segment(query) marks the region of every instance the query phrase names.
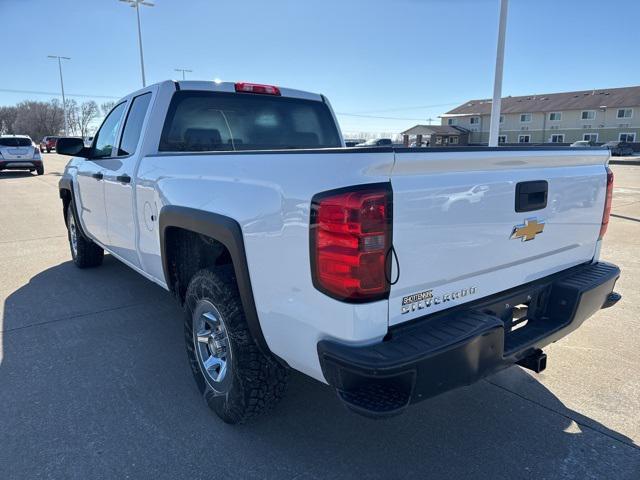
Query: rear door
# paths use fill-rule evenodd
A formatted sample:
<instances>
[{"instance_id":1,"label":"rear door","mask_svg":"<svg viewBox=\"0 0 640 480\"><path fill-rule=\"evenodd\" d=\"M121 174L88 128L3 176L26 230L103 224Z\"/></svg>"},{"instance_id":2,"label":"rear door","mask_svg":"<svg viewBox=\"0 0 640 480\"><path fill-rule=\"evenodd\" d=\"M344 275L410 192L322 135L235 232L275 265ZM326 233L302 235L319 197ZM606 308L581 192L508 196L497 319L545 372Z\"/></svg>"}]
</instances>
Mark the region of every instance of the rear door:
<instances>
[{"instance_id":1,"label":"rear door","mask_svg":"<svg viewBox=\"0 0 640 480\"><path fill-rule=\"evenodd\" d=\"M453 149L449 152L398 152L391 178L394 198L394 217L393 240L400 268L399 281L391 288L389 321L392 325L515 287L592 259L596 251L606 191L606 151L539 150L501 151L465 151Z\"/></svg>"},{"instance_id":2,"label":"rear door","mask_svg":"<svg viewBox=\"0 0 640 480\"><path fill-rule=\"evenodd\" d=\"M108 244L107 220L105 207L104 184L104 164L113 158L113 152L118 132L120 128L126 104L123 102L114 107L105 119L94 139L94 143L91 150L91 157L79 163L77 175L77 187L75 193L77 197L78 212L84 230L93 238L104 245Z\"/></svg>"},{"instance_id":3,"label":"rear door","mask_svg":"<svg viewBox=\"0 0 640 480\"><path fill-rule=\"evenodd\" d=\"M113 158L103 163L104 173L105 204L109 239L107 245L109 249L134 266L140 267L141 263L136 248L137 229L134 210L135 180L135 169L139 156L139 150L138 145L152 95L150 91L134 97L130 102L119 141Z\"/></svg>"}]
</instances>

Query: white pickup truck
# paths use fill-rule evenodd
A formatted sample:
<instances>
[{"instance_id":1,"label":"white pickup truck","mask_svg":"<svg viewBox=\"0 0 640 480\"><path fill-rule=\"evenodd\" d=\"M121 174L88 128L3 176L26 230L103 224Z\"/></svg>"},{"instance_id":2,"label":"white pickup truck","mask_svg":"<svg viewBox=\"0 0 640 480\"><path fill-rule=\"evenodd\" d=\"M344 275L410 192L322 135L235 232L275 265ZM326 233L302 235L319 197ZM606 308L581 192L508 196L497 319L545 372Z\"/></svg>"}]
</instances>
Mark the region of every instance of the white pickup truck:
<instances>
[{"instance_id":1,"label":"white pickup truck","mask_svg":"<svg viewBox=\"0 0 640 480\"><path fill-rule=\"evenodd\" d=\"M116 104L87 148L80 139L60 138L56 152L72 156L59 185L73 261L80 268L99 266L105 250L150 280L171 291L184 306L186 347L194 377L209 406L225 421L234 424L263 412L282 396L290 368L333 386L349 409L368 416L399 414L410 404L479 379L515 363L538 372L546 367L544 346L568 334L599 309L613 305L621 297L612 291L620 272L616 266L599 261L600 246L609 219L613 182L606 150L559 148L345 148L331 107L323 95L259 84L166 81L132 93Z\"/></svg>"}]
</instances>

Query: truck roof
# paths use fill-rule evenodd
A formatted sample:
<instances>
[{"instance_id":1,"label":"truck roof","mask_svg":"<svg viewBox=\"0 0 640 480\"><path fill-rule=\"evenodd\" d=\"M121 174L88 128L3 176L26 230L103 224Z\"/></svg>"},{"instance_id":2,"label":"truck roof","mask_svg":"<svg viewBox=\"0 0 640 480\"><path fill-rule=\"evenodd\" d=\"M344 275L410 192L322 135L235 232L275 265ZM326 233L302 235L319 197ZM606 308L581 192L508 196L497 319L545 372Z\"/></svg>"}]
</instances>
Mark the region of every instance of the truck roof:
<instances>
[{"instance_id":1,"label":"truck roof","mask_svg":"<svg viewBox=\"0 0 640 480\"><path fill-rule=\"evenodd\" d=\"M236 93L236 82L206 81L208 80L188 80L182 81L166 80L146 87L123 97L122 99L137 95L139 92L148 91L149 87L160 86L167 83L173 83L181 90L199 90L232 93ZM303 99L323 102L324 98L321 94L290 88L277 86L281 96L285 97Z\"/></svg>"}]
</instances>

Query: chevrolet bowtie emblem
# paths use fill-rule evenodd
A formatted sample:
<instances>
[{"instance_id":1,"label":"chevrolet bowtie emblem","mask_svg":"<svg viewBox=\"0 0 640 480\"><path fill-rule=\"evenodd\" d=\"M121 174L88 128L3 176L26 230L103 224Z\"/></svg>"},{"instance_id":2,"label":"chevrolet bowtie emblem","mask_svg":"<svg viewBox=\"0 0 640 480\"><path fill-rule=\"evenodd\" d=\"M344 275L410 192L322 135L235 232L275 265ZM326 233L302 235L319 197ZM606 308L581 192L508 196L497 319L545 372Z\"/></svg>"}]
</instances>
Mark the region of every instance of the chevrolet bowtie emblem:
<instances>
[{"instance_id":1,"label":"chevrolet bowtie emblem","mask_svg":"<svg viewBox=\"0 0 640 480\"><path fill-rule=\"evenodd\" d=\"M544 222L540 222L535 218L527 218L524 224L514 226L510 239L516 239L520 238L523 242L528 241L535 239L536 235L542 233L544 229L545 224Z\"/></svg>"}]
</instances>

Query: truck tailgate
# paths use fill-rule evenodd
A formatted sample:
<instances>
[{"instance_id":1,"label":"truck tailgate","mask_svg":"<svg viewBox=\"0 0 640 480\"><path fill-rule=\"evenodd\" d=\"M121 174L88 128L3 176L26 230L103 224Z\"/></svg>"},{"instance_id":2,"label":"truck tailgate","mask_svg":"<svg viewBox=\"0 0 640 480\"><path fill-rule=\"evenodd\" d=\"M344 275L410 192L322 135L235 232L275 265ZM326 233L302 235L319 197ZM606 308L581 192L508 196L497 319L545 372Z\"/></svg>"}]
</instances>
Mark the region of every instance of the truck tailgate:
<instances>
[{"instance_id":1,"label":"truck tailgate","mask_svg":"<svg viewBox=\"0 0 640 480\"><path fill-rule=\"evenodd\" d=\"M394 274L398 274L398 282L391 287L389 306L389 326L403 322L514 287L591 260L596 253L606 193L606 165L609 155L606 150L502 150L468 151L452 149L446 152L397 152L391 178L394 199L393 242L397 258ZM535 209L544 189L548 190L546 206ZM516 211L516 192L518 183L520 196L518 208L535 208L529 211Z\"/></svg>"}]
</instances>

